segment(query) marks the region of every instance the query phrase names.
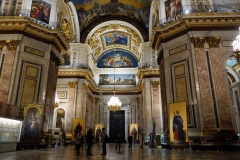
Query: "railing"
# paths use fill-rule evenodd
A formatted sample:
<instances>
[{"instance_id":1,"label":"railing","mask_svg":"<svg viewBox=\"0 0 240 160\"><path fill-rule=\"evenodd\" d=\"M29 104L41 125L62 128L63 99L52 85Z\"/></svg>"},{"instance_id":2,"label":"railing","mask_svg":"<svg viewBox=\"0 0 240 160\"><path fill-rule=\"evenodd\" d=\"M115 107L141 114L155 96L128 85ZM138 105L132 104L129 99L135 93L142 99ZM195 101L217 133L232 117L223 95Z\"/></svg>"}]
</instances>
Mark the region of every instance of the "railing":
<instances>
[{"instance_id":1,"label":"railing","mask_svg":"<svg viewBox=\"0 0 240 160\"><path fill-rule=\"evenodd\" d=\"M16 107L15 105L12 105L0 102L0 117L14 118L14 115Z\"/></svg>"},{"instance_id":2,"label":"railing","mask_svg":"<svg viewBox=\"0 0 240 160\"><path fill-rule=\"evenodd\" d=\"M159 68L159 65L155 62L149 62L147 63L143 63L139 65L139 68Z\"/></svg>"},{"instance_id":3,"label":"railing","mask_svg":"<svg viewBox=\"0 0 240 160\"><path fill-rule=\"evenodd\" d=\"M32 17L31 16L31 11L28 9L17 9L14 11L13 11L10 9L0 9L0 16L24 16L28 17L34 22L41 25L51 29L59 29L60 31L62 30L61 25L57 22L53 22L49 21L49 23L45 23Z\"/></svg>"},{"instance_id":4,"label":"railing","mask_svg":"<svg viewBox=\"0 0 240 160\"><path fill-rule=\"evenodd\" d=\"M92 70L88 68L90 67L88 67L88 64L84 63L75 63L77 64L65 65L59 66L59 68L65 68L78 69L76 68L85 69L89 69L90 71Z\"/></svg>"},{"instance_id":5,"label":"railing","mask_svg":"<svg viewBox=\"0 0 240 160\"><path fill-rule=\"evenodd\" d=\"M235 4L231 5L223 5L225 6L217 5L206 5L190 6L186 5L181 7L180 9L180 13L177 14L173 12L173 14L172 16L170 15L165 18L164 18L159 21L160 22L155 24L155 27L163 26L176 20L179 19L179 18L181 14L190 15L192 13L212 12L240 12L240 5L236 5Z\"/></svg>"}]
</instances>

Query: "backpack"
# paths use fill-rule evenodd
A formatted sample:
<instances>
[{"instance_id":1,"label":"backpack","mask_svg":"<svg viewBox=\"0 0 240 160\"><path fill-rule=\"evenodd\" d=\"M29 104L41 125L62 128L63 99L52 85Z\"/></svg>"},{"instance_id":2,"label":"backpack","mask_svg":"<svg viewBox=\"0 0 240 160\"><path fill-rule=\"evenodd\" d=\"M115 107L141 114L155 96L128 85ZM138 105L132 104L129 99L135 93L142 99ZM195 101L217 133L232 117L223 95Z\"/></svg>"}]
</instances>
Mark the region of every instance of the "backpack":
<instances>
[{"instance_id":1,"label":"backpack","mask_svg":"<svg viewBox=\"0 0 240 160\"><path fill-rule=\"evenodd\" d=\"M107 134L105 134L105 143L109 143L109 138Z\"/></svg>"}]
</instances>

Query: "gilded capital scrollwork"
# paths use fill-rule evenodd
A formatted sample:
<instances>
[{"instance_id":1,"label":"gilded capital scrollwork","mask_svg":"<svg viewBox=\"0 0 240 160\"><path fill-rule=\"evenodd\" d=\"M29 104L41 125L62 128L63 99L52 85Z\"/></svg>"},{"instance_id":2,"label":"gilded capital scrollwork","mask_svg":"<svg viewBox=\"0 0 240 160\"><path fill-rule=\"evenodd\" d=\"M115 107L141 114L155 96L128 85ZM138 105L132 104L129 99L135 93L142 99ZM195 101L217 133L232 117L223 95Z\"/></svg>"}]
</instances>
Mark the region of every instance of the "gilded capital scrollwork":
<instances>
[{"instance_id":1,"label":"gilded capital scrollwork","mask_svg":"<svg viewBox=\"0 0 240 160\"><path fill-rule=\"evenodd\" d=\"M206 37L191 37L191 41L193 44L195 49L196 48L204 48L205 38Z\"/></svg>"},{"instance_id":2,"label":"gilded capital scrollwork","mask_svg":"<svg viewBox=\"0 0 240 160\"><path fill-rule=\"evenodd\" d=\"M87 84L84 84L84 92L87 93L88 92L88 88L89 89Z\"/></svg>"},{"instance_id":3,"label":"gilded capital scrollwork","mask_svg":"<svg viewBox=\"0 0 240 160\"><path fill-rule=\"evenodd\" d=\"M0 52L5 45L5 41L3 40L1 40L0 43Z\"/></svg>"},{"instance_id":4,"label":"gilded capital scrollwork","mask_svg":"<svg viewBox=\"0 0 240 160\"><path fill-rule=\"evenodd\" d=\"M141 89L143 90L145 88L143 83L142 85L141 83Z\"/></svg>"},{"instance_id":5,"label":"gilded capital scrollwork","mask_svg":"<svg viewBox=\"0 0 240 160\"><path fill-rule=\"evenodd\" d=\"M17 48L19 44L19 40L6 40L5 43L6 41L7 51L12 51L17 49L15 48Z\"/></svg>"},{"instance_id":6,"label":"gilded capital scrollwork","mask_svg":"<svg viewBox=\"0 0 240 160\"><path fill-rule=\"evenodd\" d=\"M151 81L152 87L154 88L158 88L159 82L160 81Z\"/></svg>"},{"instance_id":7,"label":"gilded capital scrollwork","mask_svg":"<svg viewBox=\"0 0 240 160\"><path fill-rule=\"evenodd\" d=\"M68 82L70 88L75 88L75 87L77 83L75 82Z\"/></svg>"},{"instance_id":8,"label":"gilded capital scrollwork","mask_svg":"<svg viewBox=\"0 0 240 160\"><path fill-rule=\"evenodd\" d=\"M208 44L210 48L219 48L219 44L221 40L221 37L206 37L206 41Z\"/></svg>"}]
</instances>

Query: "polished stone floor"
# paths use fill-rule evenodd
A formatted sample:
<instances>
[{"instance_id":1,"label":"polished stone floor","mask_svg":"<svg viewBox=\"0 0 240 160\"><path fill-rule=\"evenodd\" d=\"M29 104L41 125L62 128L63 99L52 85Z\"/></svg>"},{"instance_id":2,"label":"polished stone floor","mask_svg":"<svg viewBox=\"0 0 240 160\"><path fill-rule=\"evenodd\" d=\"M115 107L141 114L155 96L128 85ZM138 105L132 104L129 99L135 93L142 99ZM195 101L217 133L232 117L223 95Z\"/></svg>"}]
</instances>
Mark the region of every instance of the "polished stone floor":
<instances>
[{"instance_id":1,"label":"polished stone floor","mask_svg":"<svg viewBox=\"0 0 240 160\"><path fill-rule=\"evenodd\" d=\"M214 151L199 150L201 151L194 150L190 150L186 149L185 150L161 149L150 149L147 145L142 148L136 143L132 148L128 148L128 144L122 144L120 153L115 151L115 144L107 144L107 155L102 157L101 152L102 152L101 148L96 145L92 148L92 156L88 156L86 153L86 146L80 151L80 155L75 154L74 146L69 146L66 148L54 148L38 150L27 150L12 152L0 153L0 160L58 160L62 159L71 160L79 159L96 160L102 160L100 159L107 160L136 160L140 159L145 160L157 160L155 159L164 160L222 160L240 160L240 151L220 151L222 152Z\"/></svg>"}]
</instances>

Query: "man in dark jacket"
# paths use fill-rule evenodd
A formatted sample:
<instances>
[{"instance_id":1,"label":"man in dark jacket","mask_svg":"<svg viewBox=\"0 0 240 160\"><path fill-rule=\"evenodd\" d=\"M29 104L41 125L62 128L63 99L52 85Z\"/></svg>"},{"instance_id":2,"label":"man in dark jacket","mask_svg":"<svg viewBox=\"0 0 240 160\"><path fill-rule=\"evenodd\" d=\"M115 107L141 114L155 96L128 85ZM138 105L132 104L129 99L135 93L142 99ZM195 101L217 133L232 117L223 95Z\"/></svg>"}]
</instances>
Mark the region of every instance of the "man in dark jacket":
<instances>
[{"instance_id":1,"label":"man in dark jacket","mask_svg":"<svg viewBox=\"0 0 240 160\"><path fill-rule=\"evenodd\" d=\"M93 139L94 139L92 130L90 128L87 133L86 140L88 146L87 151L87 155L92 155L91 151L92 143Z\"/></svg>"}]
</instances>

